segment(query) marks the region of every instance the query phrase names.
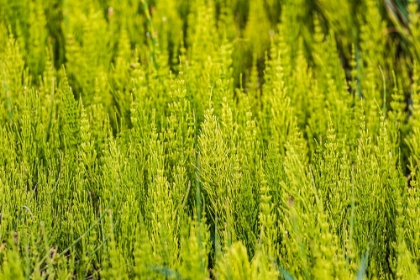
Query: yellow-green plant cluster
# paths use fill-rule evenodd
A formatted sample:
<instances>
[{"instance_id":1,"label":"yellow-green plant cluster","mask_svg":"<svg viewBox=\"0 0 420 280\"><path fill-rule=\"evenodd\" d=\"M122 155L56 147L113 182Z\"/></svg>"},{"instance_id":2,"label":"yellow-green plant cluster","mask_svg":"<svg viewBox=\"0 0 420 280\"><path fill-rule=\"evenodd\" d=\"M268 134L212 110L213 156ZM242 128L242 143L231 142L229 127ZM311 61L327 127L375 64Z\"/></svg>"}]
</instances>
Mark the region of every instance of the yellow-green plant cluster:
<instances>
[{"instance_id":1,"label":"yellow-green plant cluster","mask_svg":"<svg viewBox=\"0 0 420 280\"><path fill-rule=\"evenodd\" d=\"M0 0L0 279L377 279L420 279L420 14L418 1L360 0Z\"/></svg>"}]
</instances>

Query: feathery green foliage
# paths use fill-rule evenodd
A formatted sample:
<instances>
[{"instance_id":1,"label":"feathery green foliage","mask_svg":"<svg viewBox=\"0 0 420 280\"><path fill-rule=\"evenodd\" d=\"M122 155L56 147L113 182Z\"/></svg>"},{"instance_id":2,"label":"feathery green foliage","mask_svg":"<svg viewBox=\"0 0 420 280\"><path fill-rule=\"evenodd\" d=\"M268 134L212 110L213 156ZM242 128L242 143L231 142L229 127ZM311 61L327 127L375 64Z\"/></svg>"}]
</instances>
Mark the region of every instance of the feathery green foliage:
<instances>
[{"instance_id":1,"label":"feathery green foliage","mask_svg":"<svg viewBox=\"0 0 420 280\"><path fill-rule=\"evenodd\" d=\"M45 0L0 0L0 187L0 279L386 279L420 279L420 45L420 8L417 0L342 0L120 0Z\"/></svg>"}]
</instances>

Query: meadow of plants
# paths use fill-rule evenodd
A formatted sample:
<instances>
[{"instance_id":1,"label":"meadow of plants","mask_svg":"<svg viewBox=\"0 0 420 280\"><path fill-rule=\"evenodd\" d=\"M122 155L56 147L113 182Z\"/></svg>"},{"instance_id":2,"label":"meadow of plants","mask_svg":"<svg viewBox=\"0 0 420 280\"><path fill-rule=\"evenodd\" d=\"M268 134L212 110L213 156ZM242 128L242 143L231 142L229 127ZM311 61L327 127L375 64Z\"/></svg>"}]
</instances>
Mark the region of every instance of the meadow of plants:
<instances>
[{"instance_id":1,"label":"meadow of plants","mask_svg":"<svg viewBox=\"0 0 420 280\"><path fill-rule=\"evenodd\" d=\"M420 279L420 13L418 0L7 0L0 0L0 279L377 279Z\"/></svg>"}]
</instances>

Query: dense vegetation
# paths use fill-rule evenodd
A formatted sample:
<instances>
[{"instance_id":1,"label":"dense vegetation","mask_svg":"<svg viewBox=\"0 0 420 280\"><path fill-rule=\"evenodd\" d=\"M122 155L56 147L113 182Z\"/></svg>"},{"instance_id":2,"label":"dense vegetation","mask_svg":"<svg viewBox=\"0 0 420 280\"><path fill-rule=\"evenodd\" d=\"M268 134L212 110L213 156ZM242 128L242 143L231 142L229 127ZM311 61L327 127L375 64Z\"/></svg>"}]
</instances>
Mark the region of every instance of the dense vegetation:
<instances>
[{"instance_id":1,"label":"dense vegetation","mask_svg":"<svg viewBox=\"0 0 420 280\"><path fill-rule=\"evenodd\" d=\"M417 1L364 0L94 0L0 0L0 279L355 279L420 279L420 70L420 13Z\"/></svg>"}]
</instances>

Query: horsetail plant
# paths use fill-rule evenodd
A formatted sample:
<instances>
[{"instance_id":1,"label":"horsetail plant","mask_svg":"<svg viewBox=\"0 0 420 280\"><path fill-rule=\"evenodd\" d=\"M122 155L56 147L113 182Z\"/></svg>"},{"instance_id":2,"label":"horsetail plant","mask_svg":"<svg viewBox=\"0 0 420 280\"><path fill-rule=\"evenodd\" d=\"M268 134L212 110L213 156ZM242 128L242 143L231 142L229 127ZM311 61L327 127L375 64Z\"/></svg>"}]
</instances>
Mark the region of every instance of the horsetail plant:
<instances>
[{"instance_id":1,"label":"horsetail plant","mask_svg":"<svg viewBox=\"0 0 420 280\"><path fill-rule=\"evenodd\" d=\"M356 1L310 0L130 0L116 1L0 0L0 84L0 279L381 279L420 279L420 171L419 1L360 0Z\"/></svg>"}]
</instances>

